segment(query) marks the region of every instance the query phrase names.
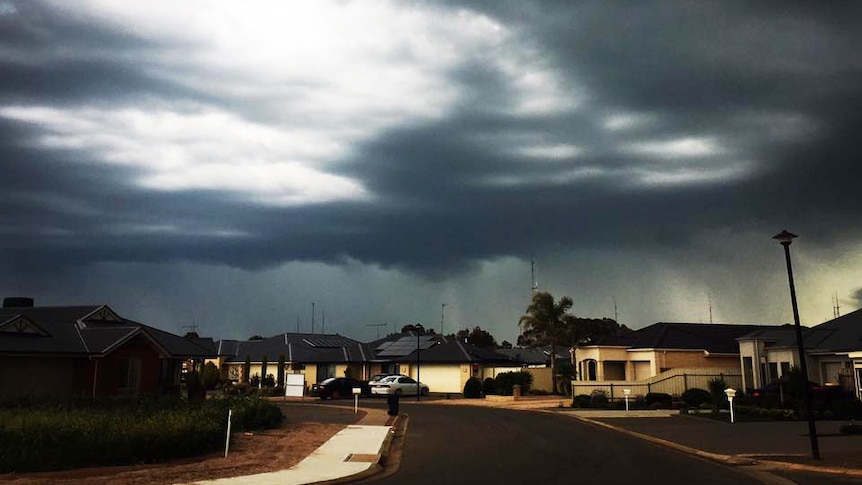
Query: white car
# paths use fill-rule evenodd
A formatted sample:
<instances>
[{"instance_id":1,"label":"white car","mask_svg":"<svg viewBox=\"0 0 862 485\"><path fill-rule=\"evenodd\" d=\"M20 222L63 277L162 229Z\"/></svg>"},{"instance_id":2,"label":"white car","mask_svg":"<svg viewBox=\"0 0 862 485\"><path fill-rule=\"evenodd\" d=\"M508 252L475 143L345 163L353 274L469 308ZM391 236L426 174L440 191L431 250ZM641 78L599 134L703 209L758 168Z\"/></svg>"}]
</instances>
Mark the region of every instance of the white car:
<instances>
[{"instance_id":1,"label":"white car","mask_svg":"<svg viewBox=\"0 0 862 485\"><path fill-rule=\"evenodd\" d=\"M371 385L371 391L372 395L416 395L418 384L422 396L427 396L429 392L429 387L421 382L418 382L410 377L398 375L394 375L383 378Z\"/></svg>"}]
</instances>

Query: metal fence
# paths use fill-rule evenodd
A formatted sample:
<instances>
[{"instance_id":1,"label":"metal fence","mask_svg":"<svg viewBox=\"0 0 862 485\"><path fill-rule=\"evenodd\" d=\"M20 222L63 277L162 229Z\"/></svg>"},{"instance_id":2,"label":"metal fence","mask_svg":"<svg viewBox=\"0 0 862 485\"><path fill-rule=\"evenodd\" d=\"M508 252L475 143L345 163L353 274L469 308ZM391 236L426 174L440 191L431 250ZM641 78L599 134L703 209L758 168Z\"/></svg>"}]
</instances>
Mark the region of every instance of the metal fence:
<instances>
[{"instance_id":1,"label":"metal fence","mask_svg":"<svg viewBox=\"0 0 862 485\"><path fill-rule=\"evenodd\" d=\"M728 387L740 389L742 385L741 375L739 369L731 368L718 369L704 368L687 368L683 369L672 369L651 378L639 381L572 381L572 388L573 396L584 394L589 395L595 390L603 390L610 399L623 398L623 389L631 389L631 396L645 395L649 393L664 393L679 397L686 389L697 388L708 390L708 384L711 379L722 378Z\"/></svg>"}]
</instances>

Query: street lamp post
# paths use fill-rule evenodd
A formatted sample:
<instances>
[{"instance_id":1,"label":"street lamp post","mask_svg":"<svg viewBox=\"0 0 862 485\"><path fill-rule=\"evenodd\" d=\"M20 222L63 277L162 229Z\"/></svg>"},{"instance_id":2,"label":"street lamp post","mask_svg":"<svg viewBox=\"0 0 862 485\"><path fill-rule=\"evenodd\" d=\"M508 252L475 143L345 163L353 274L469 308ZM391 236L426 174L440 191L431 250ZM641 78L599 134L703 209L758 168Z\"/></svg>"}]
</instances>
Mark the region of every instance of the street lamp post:
<instances>
[{"instance_id":1,"label":"street lamp post","mask_svg":"<svg viewBox=\"0 0 862 485\"><path fill-rule=\"evenodd\" d=\"M794 321L798 355L799 354L800 368L804 378L804 392L810 444L813 459L819 460L820 456L813 410L811 390L808 381L809 377L799 315L789 247L793 240L797 235L791 233L784 229L781 233L773 236L784 248L789 285Z\"/></svg>"}]
</instances>

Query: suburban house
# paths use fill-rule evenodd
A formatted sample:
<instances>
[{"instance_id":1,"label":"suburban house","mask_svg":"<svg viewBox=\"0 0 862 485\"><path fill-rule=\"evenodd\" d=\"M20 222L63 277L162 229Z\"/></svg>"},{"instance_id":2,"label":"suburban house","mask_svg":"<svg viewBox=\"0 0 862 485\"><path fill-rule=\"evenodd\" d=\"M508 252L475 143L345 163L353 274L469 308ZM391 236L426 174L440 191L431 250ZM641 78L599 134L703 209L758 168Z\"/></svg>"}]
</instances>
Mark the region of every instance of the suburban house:
<instances>
[{"instance_id":1,"label":"suburban house","mask_svg":"<svg viewBox=\"0 0 862 485\"><path fill-rule=\"evenodd\" d=\"M673 323L659 322L623 336L608 336L596 342L580 345L572 350L572 359L578 378L572 383L574 394L588 394L594 389L602 389L613 395L615 390L625 387L636 394L645 394L649 392L664 392L677 395L691 387L705 388L708 380L715 377L724 378L728 385L741 386L740 352L737 338L760 330L777 328L769 325Z\"/></svg>"},{"instance_id":2,"label":"suburban house","mask_svg":"<svg viewBox=\"0 0 862 485\"><path fill-rule=\"evenodd\" d=\"M201 360L209 354L208 350L179 336L122 317L106 305L36 307L32 298L5 298L0 313L0 398L15 398L28 396L64 397L81 396L102 397L160 395L179 391L183 363L189 360Z\"/></svg>"},{"instance_id":3,"label":"suburban house","mask_svg":"<svg viewBox=\"0 0 862 485\"><path fill-rule=\"evenodd\" d=\"M235 381L245 381L253 375L264 377L263 362L267 362L266 374L277 375L279 357L284 356L285 374L303 374L306 387L330 377L350 376L368 381L374 374L406 374L428 384L432 392L449 393L461 393L468 377L493 377L493 367L501 365L520 367L510 358L491 350L484 349L438 335L417 335L413 332L405 332L367 343L362 343L340 335L322 334L286 333L263 339L246 341L224 340L216 342L217 357L209 360L219 367L223 378ZM242 373L247 359L250 365L249 377Z\"/></svg>"},{"instance_id":4,"label":"suburban house","mask_svg":"<svg viewBox=\"0 0 862 485\"><path fill-rule=\"evenodd\" d=\"M408 375L428 385L431 391L437 393L462 393L468 378L473 377L480 379L495 377L501 367L507 370L520 370L520 363L497 351L475 346L467 343L437 335L401 335L391 340L379 341L371 344L375 351L375 366L379 365L381 373L393 372Z\"/></svg>"},{"instance_id":5,"label":"suburban house","mask_svg":"<svg viewBox=\"0 0 862 485\"><path fill-rule=\"evenodd\" d=\"M371 354L363 343L340 335L295 333L284 333L267 338L243 341L231 340L222 340L215 343L216 350L215 358L210 359L220 370L223 379L235 382L248 382L254 375L263 378L270 374L277 378L278 361L283 357L285 364L285 374L304 374L306 384L319 382L330 377L341 377L349 375L359 379L369 375L369 364L368 359ZM249 375L244 375L245 361L249 362ZM267 367L263 369L265 360Z\"/></svg>"},{"instance_id":6,"label":"suburban house","mask_svg":"<svg viewBox=\"0 0 862 485\"><path fill-rule=\"evenodd\" d=\"M541 348L524 348L498 349L497 352L510 357L514 362L519 364L521 368L499 367L494 369L494 374L501 372L523 371L530 373L533 377L532 389L541 391L552 392L553 383L551 375L551 351L550 347L545 347ZM559 366L561 362L571 362L571 355L565 347L557 347L556 360Z\"/></svg>"},{"instance_id":7,"label":"suburban house","mask_svg":"<svg viewBox=\"0 0 862 485\"><path fill-rule=\"evenodd\" d=\"M858 310L813 327L802 329L803 340L809 373L809 379L821 384L841 387L856 394L857 398L862 399L862 339L862 310ZM743 373L743 388L748 390L758 388L775 381L788 373L792 367L798 366L799 360L795 329L791 324L752 332L738 338L740 362Z\"/></svg>"}]
</instances>

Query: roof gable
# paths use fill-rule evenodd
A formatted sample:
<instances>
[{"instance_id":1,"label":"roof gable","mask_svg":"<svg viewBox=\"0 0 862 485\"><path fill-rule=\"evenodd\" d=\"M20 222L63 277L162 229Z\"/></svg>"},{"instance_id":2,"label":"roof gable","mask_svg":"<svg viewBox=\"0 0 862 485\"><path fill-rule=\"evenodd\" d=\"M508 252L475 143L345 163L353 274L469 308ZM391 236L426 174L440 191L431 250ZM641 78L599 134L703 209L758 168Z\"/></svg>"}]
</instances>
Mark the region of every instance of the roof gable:
<instances>
[{"instance_id":1,"label":"roof gable","mask_svg":"<svg viewBox=\"0 0 862 485\"><path fill-rule=\"evenodd\" d=\"M31 320L21 315L16 315L0 324L0 333L26 335L49 336L51 334Z\"/></svg>"}]
</instances>

